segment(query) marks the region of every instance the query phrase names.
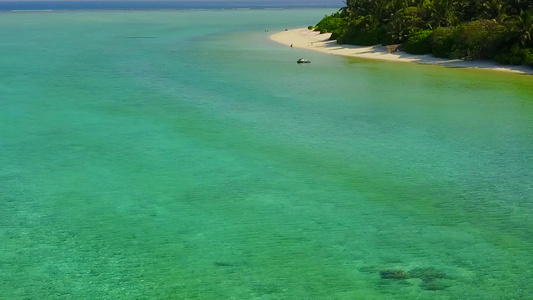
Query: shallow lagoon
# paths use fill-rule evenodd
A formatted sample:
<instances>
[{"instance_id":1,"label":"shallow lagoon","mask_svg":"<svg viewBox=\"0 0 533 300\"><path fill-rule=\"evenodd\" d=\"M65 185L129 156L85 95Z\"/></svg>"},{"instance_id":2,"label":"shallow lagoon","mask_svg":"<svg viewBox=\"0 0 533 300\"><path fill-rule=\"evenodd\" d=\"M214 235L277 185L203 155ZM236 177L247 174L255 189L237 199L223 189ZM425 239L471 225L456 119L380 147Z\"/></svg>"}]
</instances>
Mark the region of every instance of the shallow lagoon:
<instances>
[{"instance_id":1,"label":"shallow lagoon","mask_svg":"<svg viewBox=\"0 0 533 300\"><path fill-rule=\"evenodd\" d=\"M348 59L286 47L267 40L270 32L313 24L332 9L291 10L25 13L0 15L0 61L0 236L1 298L220 299L527 299L532 293L533 246L533 77L506 73ZM404 271L408 278L399 280L382 278L387 270ZM301 56L314 62L300 67L294 62Z\"/></svg>"}]
</instances>

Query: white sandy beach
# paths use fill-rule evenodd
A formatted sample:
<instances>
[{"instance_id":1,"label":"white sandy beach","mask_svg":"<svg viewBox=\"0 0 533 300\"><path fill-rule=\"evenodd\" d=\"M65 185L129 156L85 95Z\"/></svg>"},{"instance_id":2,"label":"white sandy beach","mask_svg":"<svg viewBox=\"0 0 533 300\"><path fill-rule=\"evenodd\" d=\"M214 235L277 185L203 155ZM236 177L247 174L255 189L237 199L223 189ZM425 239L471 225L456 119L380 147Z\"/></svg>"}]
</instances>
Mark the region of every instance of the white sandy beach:
<instances>
[{"instance_id":1,"label":"white sandy beach","mask_svg":"<svg viewBox=\"0 0 533 300\"><path fill-rule=\"evenodd\" d=\"M388 53L385 46L372 46L368 47L364 46L342 45L337 44L336 41L329 40L331 33L321 34L319 32L310 30L306 28L299 28L276 33L270 36L271 40L288 46L292 44L294 48L300 48L317 51L330 54L371 59L404 62L411 62L423 64L430 64L446 66L450 67L486 69L527 74L533 74L533 68L526 66L516 66L502 65L494 62L486 61L471 61L455 60L439 58L429 55L413 55L400 51L393 53Z\"/></svg>"}]
</instances>

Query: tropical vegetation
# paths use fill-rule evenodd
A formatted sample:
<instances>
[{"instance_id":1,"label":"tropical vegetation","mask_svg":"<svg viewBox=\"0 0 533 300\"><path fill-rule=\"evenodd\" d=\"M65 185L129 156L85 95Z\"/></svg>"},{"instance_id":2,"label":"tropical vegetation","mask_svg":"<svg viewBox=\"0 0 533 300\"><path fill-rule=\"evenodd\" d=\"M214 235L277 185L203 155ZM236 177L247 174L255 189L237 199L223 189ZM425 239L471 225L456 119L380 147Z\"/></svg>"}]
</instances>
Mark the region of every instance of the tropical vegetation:
<instances>
[{"instance_id":1,"label":"tropical vegetation","mask_svg":"<svg viewBox=\"0 0 533 300\"><path fill-rule=\"evenodd\" d=\"M336 39L339 44L370 45L383 44L381 45L401 44L404 51L414 54L425 54L430 53L438 57L467 59L465 60L489 59L508 64L524 64L533 65L533 0L346 0L346 5L334 14L325 16L313 29L323 33L332 32L331 39Z\"/></svg>"}]
</instances>

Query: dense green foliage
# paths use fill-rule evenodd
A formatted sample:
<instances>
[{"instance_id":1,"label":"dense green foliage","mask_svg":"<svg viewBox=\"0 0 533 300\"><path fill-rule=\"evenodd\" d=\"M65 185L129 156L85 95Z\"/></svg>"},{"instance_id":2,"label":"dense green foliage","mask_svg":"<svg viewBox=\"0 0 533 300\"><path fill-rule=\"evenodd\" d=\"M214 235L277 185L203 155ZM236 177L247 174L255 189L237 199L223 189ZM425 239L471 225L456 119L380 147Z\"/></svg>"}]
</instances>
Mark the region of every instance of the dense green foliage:
<instances>
[{"instance_id":1,"label":"dense green foliage","mask_svg":"<svg viewBox=\"0 0 533 300\"><path fill-rule=\"evenodd\" d=\"M406 52L414 54L426 54L431 52L432 48L432 43L431 45L433 35L433 31L429 30L420 30L422 31L413 32L409 37L405 43L404 42L403 48Z\"/></svg>"},{"instance_id":2,"label":"dense green foliage","mask_svg":"<svg viewBox=\"0 0 533 300\"><path fill-rule=\"evenodd\" d=\"M342 15L338 12L331 15L327 15L316 25L315 29L321 32L321 33L330 32L334 31L335 29L342 28L346 27L347 25L346 19L340 16Z\"/></svg>"},{"instance_id":3,"label":"dense green foliage","mask_svg":"<svg viewBox=\"0 0 533 300\"><path fill-rule=\"evenodd\" d=\"M533 0L363 0L346 0L346 7L331 15L324 17L314 28L322 33L332 32L332 39L336 39L339 44L372 45L379 44L402 44L405 51L414 54L424 54L431 53L437 57L468 59L493 59L499 62L513 64L526 64L533 65Z\"/></svg>"}]
</instances>

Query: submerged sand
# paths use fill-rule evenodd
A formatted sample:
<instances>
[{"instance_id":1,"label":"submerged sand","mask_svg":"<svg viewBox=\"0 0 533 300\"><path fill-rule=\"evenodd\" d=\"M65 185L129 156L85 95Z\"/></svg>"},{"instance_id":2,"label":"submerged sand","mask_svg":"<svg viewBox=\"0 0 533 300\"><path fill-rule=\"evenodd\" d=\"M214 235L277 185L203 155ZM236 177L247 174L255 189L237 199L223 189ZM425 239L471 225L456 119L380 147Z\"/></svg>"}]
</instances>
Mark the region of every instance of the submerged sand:
<instances>
[{"instance_id":1,"label":"submerged sand","mask_svg":"<svg viewBox=\"0 0 533 300\"><path fill-rule=\"evenodd\" d=\"M392 53L388 53L386 46L364 46L342 45L337 44L335 40L329 40L331 33L320 34L319 32L310 30L306 28L299 28L276 33L270 36L271 40L296 48L300 48L312 50L330 54L361 58L374 59L403 62L411 62L425 64L441 65L450 67L471 68L475 68L529 74L533 74L533 68L521 65L522 66L503 65L490 61L467 61L456 59L447 59L439 58L429 55L414 55L399 51Z\"/></svg>"}]
</instances>

